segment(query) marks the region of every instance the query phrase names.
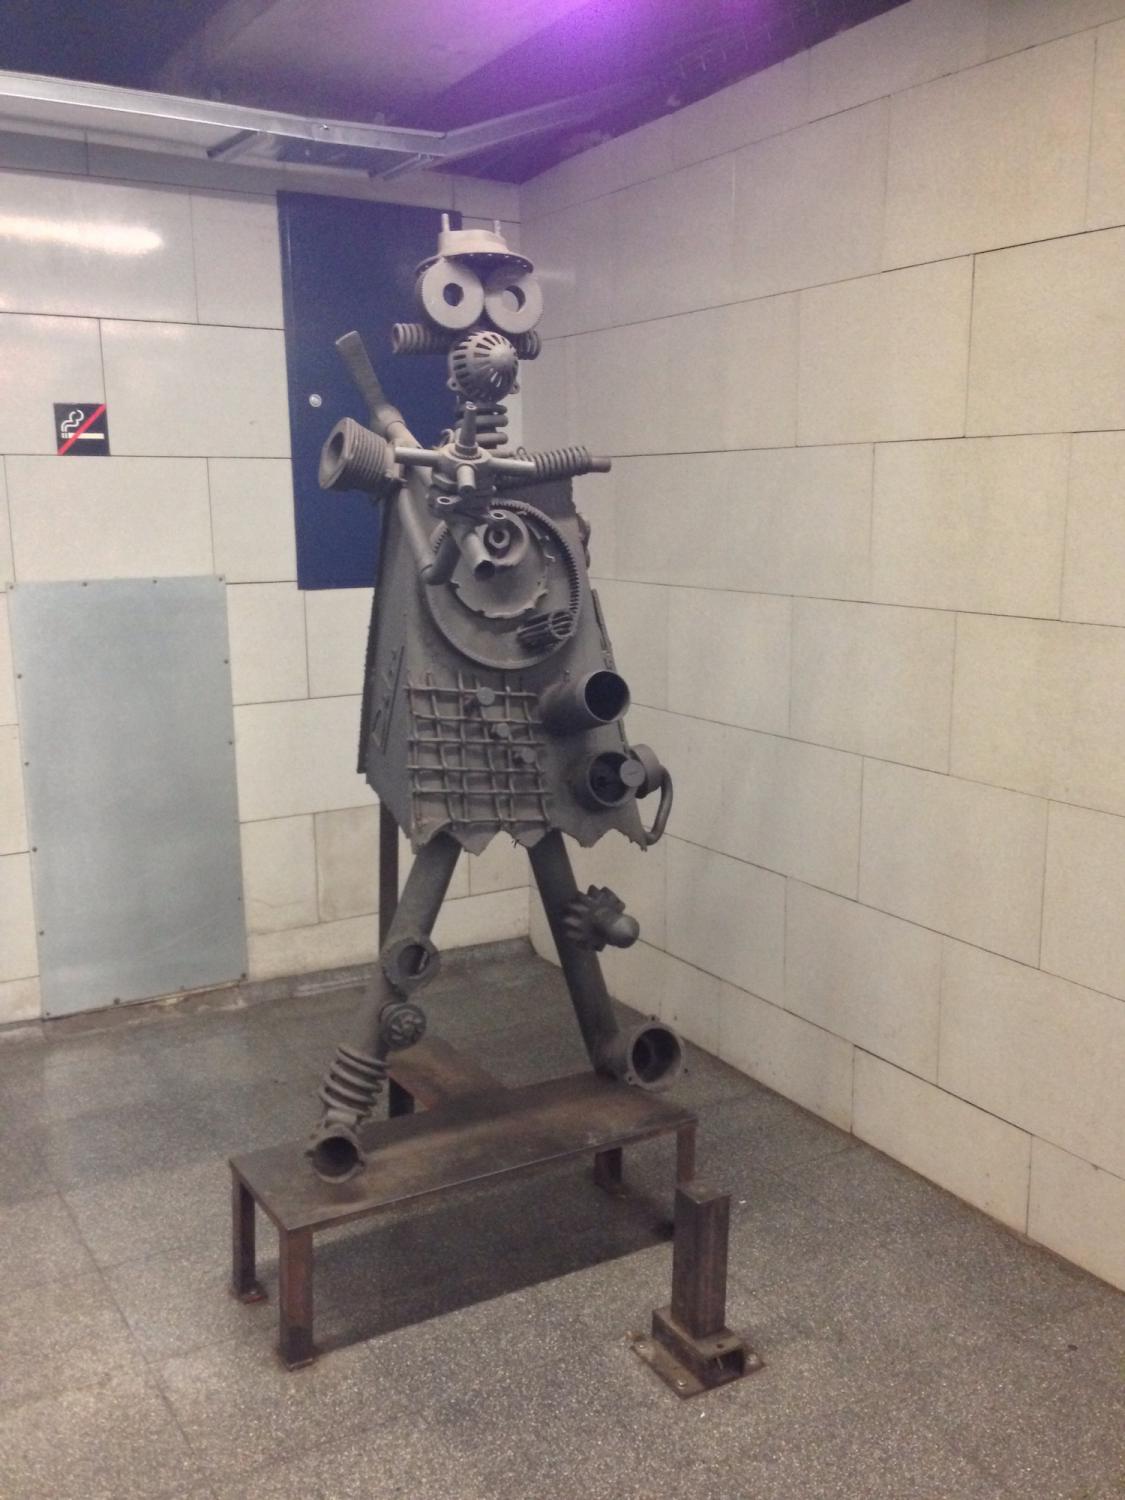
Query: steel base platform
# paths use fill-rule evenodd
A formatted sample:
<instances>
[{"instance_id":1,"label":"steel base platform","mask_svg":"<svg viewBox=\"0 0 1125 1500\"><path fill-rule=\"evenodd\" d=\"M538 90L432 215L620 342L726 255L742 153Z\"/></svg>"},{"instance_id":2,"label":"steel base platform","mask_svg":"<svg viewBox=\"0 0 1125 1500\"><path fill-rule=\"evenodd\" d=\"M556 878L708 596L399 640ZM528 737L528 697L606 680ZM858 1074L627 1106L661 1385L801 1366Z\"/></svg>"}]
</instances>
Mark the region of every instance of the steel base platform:
<instances>
[{"instance_id":1,"label":"steel base platform","mask_svg":"<svg viewBox=\"0 0 1125 1500\"><path fill-rule=\"evenodd\" d=\"M329 1183L316 1175L304 1153L306 1141L294 1141L230 1158L233 1182L233 1292L244 1301L264 1297L255 1272L255 1204L277 1227L279 1238L279 1354L290 1370L307 1364L317 1356L313 1338L313 1238L319 1231L481 1184L532 1173L570 1159L593 1156L595 1182L609 1192L621 1190L623 1148L667 1133L677 1136L676 1181L687 1184L693 1178L696 1116L682 1106L590 1072L511 1090L439 1040L427 1040L393 1057L390 1118L367 1126L362 1142L371 1159L363 1171L345 1182Z\"/></svg>"}]
</instances>

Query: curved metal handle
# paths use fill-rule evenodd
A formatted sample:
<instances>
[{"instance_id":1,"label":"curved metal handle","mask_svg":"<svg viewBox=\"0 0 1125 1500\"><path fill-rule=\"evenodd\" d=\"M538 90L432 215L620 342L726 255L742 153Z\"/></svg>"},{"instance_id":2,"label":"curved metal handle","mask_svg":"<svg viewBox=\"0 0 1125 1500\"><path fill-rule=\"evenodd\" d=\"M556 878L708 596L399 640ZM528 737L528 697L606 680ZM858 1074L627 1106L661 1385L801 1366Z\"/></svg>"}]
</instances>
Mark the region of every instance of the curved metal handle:
<instances>
[{"instance_id":1,"label":"curved metal handle","mask_svg":"<svg viewBox=\"0 0 1125 1500\"><path fill-rule=\"evenodd\" d=\"M672 809L673 799L673 783L671 775L666 769L662 769L662 774L659 782L660 798L656 814L651 828L645 831L646 846L650 847L656 844L663 835Z\"/></svg>"}]
</instances>

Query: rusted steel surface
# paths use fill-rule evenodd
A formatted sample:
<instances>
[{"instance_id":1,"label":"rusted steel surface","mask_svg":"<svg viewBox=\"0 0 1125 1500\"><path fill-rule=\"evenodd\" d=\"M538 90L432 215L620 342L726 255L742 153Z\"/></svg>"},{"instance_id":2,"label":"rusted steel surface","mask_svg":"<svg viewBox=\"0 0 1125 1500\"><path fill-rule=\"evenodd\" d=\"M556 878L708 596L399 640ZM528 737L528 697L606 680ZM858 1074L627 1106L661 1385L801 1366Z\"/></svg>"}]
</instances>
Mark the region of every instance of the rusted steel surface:
<instances>
[{"instance_id":1,"label":"rusted steel surface","mask_svg":"<svg viewBox=\"0 0 1125 1500\"><path fill-rule=\"evenodd\" d=\"M676 1190L672 1299L671 1306L653 1311L651 1336L633 1335L633 1349L678 1396L687 1397L724 1385L760 1368L762 1362L744 1339L725 1326L730 1196L683 1184Z\"/></svg>"},{"instance_id":2,"label":"rusted steel surface","mask_svg":"<svg viewBox=\"0 0 1125 1500\"><path fill-rule=\"evenodd\" d=\"M443 1102L473 1095L491 1093L503 1087L499 1080L440 1038L428 1037L413 1047L391 1055L390 1072L393 1082L412 1096L416 1104L427 1109ZM410 1112L399 1109L397 1113Z\"/></svg>"},{"instance_id":3,"label":"rusted steel surface","mask_svg":"<svg viewBox=\"0 0 1125 1500\"><path fill-rule=\"evenodd\" d=\"M345 1181L332 1183L302 1169L304 1143L294 1141L232 1158L231 1167L270 1218L283 1230L327 1227L474 1184L530 1172L553 1163L589 1155L676 1131L695 1120L690 1110L652 1094L594 1075L581 1075L455 1099L423 1113L404 1115L366 1126L362 1143L370 1156L371 1166Z\"/></svg>"}]
</instances>

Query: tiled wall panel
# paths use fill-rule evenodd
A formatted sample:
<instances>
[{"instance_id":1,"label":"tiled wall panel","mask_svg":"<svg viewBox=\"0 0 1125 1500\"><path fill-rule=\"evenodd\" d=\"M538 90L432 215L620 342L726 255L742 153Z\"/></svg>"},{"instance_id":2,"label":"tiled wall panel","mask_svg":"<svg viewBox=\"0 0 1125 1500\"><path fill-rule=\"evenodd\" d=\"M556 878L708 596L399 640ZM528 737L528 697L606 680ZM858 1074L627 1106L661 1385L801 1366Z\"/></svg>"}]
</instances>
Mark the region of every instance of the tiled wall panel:
<instances>
[{"instance_id":1,"label":"tiled wall panel","mask_svg":"<svg viewBox=\"0 0 1125 1500\"><path fill-rule=\"evenodd\" d=\"M680 1014L730 1062L872 1142L1002 1220L1124 1286L1121 1078L1125 1073L1125 876L1125 150L1125 0L909 0L781 65L567 161L523 188L524 233L564 293L548 346L567 375L566 441L590 441L616 456L594 542L594 573L609 579L620 667L645 685L629 731L659 749L677 777L667 885L666 955L613 955L610 978L624 999L648 992L659 1015ZM636 286L626 329L606 278L621 205L663 205L682 163L707 160L713 185L733 165L733 217L713 190L703 270L675 317L655 317ZM683 268L684 224L670 237L653 211L644 264ZM528 429L558 431L557 375L525 393ZM783 986L777 989L774 880L785 883ZM729 293L706 271L730 258Z\"/></svg>"},{"instance_id":2,"label":"tiled wall panel","mask_svg":"<svg viewBox=\"0 0 1125 1500\"><path fill-rule=\"evenodd\" d=\"M229 659L237 736L244 892L251 970L255 977L372 958L376 802L355 770L356 721L371 595L359 589L304 597L296 589L293 509L275 184L294 185L291 175L230 171L219 189L213 164L123 149L114 141L53 139L7 133L0 146L0 646L0 1026L40 1014L35 914L29 881L19 718L20 662L13 660L6 589L43 581L218 576L226 581ZM526 931L526 856L498 845L481 860L471 902L468 862L458 871L450 894L462 903L449 939L460 943ZM98 464L56 457L53 403L108 401L111 456ZM460 206L488 217L516 211L514 188L431 176L387 188L391 199ZM565 360L559 367L558 441L565 441ZM229 191L242 178L251 191Z\"/></svg>"}]
</instances>

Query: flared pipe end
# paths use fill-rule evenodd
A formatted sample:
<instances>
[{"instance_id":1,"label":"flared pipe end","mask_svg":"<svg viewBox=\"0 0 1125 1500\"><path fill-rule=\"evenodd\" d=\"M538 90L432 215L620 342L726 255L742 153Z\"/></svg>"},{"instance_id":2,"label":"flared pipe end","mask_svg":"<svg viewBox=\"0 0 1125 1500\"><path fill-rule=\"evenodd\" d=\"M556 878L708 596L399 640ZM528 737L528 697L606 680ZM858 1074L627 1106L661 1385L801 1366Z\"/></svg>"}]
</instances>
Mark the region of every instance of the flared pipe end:
<instances>
[{"instance_id":1,"label":"flared pipe end","mask_svg":"<svg viewBox=\"0 0 1125 1500\"><path fill-rule=\"evenodd\" d=\"M332 1182L343 1182L357 1174L367 1162L355 1132L348 1126L333 1122L319 1126L305 1151L314 1169L322 1179Z\"/></svg>"},{"instance_id":2,"label":"flared pipe end","mask_svg":"<svg viewBox=\"0 0 1125 1500\"><path fill-rule=\"evenodd\" d=\"M678 1034L669 1027L657 1022L644 1022L628 1033L620 1033L608 1044L599 1060L599 1069L631 1085L651 1091L658 1091L671 1087L683 1071L685 1059L684 1046Z\"/></svg>"}]
</instances>

